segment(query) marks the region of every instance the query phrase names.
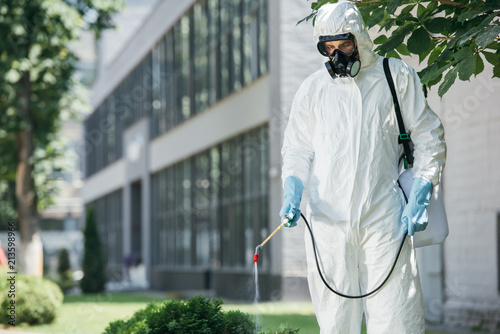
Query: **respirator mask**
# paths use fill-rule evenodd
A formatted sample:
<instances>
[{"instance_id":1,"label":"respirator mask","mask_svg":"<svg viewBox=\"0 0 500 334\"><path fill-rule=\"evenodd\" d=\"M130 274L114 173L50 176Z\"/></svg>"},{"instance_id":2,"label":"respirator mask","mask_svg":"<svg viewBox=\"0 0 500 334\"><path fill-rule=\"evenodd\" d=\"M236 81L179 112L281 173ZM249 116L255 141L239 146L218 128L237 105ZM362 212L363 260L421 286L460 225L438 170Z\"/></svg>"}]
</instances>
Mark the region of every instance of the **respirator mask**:
<instances>
[{"instance_id":1,"label":"respirator mask","mask_svg":"<svg viewBox=\"0 0 500 334\"><path fill-rule=\"evenodd\" d=\"M330 36L320 36L317 46L319 52L324 56L330 59L324 64L332 78L343 77L354 77L358 74L361 67L361 62L357 57L358 51L354 35L350 33L341 34ZM329 46L324 43L331 41L345 41L345 43L341 43L339 47L332 52L329 52ZM351 44L347 41L353 42Z\"/></svg>"}]
</instances>

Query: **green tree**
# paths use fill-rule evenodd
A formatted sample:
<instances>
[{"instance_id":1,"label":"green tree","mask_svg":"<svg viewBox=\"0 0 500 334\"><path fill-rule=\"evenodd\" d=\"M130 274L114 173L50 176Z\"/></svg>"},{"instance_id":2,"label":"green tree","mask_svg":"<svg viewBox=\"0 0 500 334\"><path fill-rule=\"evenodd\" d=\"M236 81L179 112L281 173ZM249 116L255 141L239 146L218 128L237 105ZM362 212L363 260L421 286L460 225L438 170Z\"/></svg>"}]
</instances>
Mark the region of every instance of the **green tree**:
<instances>
[{"instance_id":1,"label":"green tree","mask_svg":"<svg viewBox=\"0 0 500 334\"><path fill-rule=\"evenodd\" d=\"M49 166L55 152L53 144L56 140L61 110L71 104L71 100L76 58L68 48L70 42L78 39L80 32L91 29L97 36L104 29L111 27L110 16L122 7L122 0L1 0L0 5L0 94L0 180L15 181L15 202L20 234L20 252L19 257L20 271L42 276L42 247L38 223L38 205L47 189L47 161Z\"/></svg>"},{"instance_id":2,"label":"green tree","mask_svg":"<svg viewBox=\"0 0 500 334\"><path fill-rule=\"evenodd\" d=\"M58 283L63 292L65 292L73 287L73 279L70 261L69 256L68 250L64 248L60 250L58 257L58 264L57 268L58 276Z\"/></svg>"},{"instance_id":3,"label":"green tree","mask_svg":"<svg viewBox=\"0 0 500 334\"><path fill-rule=\"evenodd\" d=\"M57 272L60 274L64 273L66 271L71 269L69 255L68 250L64 248L60 250L58 257L58 261Z\"/></svg>"},{"instance_id":4,"label":"green tree","mask_svg":"<svg viewBox=\"0 0 500 334\"><path fill-rule=\"evenodd\" d=\"M493 77L500 77L500 22L496 16L500 16L500 0L362 0L356 2L366 24L370 28L376 26L387 33L379 35L374 41L377 46L375 50L379 55L399 58L403 56L418 55L420 63L427 60L427 66L418 73L424 86L430 87L439 84L438 93L441 98L456 81L457 75L460 80L468 81L472 75L476 75L484 71L484 59L493 65ZM338 1L321 0L311 4L312 13L299 22L314 19L319 8L329 2L334 3Z\"/></svg>"},{"instance_id":5,"label":"green tree","mask_svg":"<svg viewBox=\"0 0 500 334\"><path fill-rule=\"evenodd\" d=\"M104 291L106 280L104 259L101 250L101 245L93 208L88 208L86 215L86 225L84 231L84 253L82 269L83 269L84 275L80 283L80 287L84 293L96 293Z\"/></svg>"}]
</instances>

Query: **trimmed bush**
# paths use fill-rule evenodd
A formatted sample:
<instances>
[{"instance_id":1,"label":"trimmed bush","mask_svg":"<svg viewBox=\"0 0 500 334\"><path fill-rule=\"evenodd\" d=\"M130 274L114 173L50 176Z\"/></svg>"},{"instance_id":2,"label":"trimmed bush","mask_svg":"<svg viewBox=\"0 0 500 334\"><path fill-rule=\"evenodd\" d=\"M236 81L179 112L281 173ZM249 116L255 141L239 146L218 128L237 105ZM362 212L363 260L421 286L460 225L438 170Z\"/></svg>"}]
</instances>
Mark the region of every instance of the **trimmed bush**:
<instances>
[{"instance_id":1,"label":"trimmed bush","mask_svg":"<svg viewBox=\"0 0 500 334\"><path fill-rule=\"evenodd\" d=\"M222 300L218 299L211 299L197 296L184 301L170 301L159 304L149 304L146 309L141 310L137 312L128 320L120 320L110 323L105 330L105 334L127 334L131 333L140 334L154 334L158 333L167 334L184 334L188 333L205 334L251 334L255 333L255 323L249 315L238 311L231 311L225 312L221 311Z\"/></svg>"},{"instance_id":2,"label":"trimmed bush","mask_svg":"<svg viewBox=\"0 0 500 334\"><path fill-rule=\"evenodd\" d=\"M60 275L68 270L70 270L71 269L69 257L69 253L68 253L67 249L64 248L60 250L58 257L58 262L57 271Z\"/></svg>"},{"instance_id":3,"label":"trimmed bush","mask_svg":"<svg viewBox=\"0 0 500 334\"><path fill-rule=\"evenodd\" d=\"M57 269L58 275L58 284L64 293L65 293L72 288L74 283L70 264L69 255L68 251L65 249L61 249L59 253L58 260L58 265Z\"/></svg>"},{"instance_id":4,"label":"trimmed bush","mask_svg":"<svg viewBox=\"0 0 500 334\"><path fill-rule=\"evenodd\" d=\"M222 300L216 299L205 298L201 296L197 296L184 301L169 301L162 303L153 303L135 313L130 319L111 322L105 330L104 334L224 334L254 334L256 330L256 324L250 315L237 311L230 311L224 312L221 310ZM262 331L258 334L295 334L299 332L299 329L293 329L283 325L278 330L268 329L266 332Z\"/></svg>"},{"instance_id":5,"label":"trimmed bush","mask_svg":"<svg viewBox=\"0 0 500 334\"><path fill-rule=\"evenodd\" d=\"M84 253L82 269L83 269L84 275L80 282L80 286L83 293L98 293L104 291L106 281L104 260L101 249L101 245L94 214L94 210L91 208L87 210L86 219L86 225L84 231Z\"/></svg>"},{"instance_id":6,"label":"trimmed bush","mask_svg":"<svg viewBox=\"0 0 500 334\"><path fill-rule=\"evenodd\" d=\"M46 279L34 276L29 276L17 273L15 276L15 298L8 297L8 293L2 294L1 305L2 310L7 310L11 305L11 300L15 301L15 325L26 323L30 325L34 325L51 323L55 319L57 310L62 304L63 298L63 294L60 288L54 283ZM10 284L8 280L10 276L3 269L0 276L8 279L2 279L1 290L8 292ZM1 312L0 317L1 324L9 325L10 318L8 312Z\"/></svg>"},{"instance_id":7,"label":"trimmed bush","mask_svg":"<svg viewBox=\"0 0 500 334\"><path fill-rule=\"evenodd\" d=\"M146 308L136 311L132 317L128 320L120 320L111 322L105 330L105 333L122 334L134 333L138 333L138 330L146 326L145 321L149 314L155 312L159 306L158 304L151 303Z\"/></svg>"}]
</instances>

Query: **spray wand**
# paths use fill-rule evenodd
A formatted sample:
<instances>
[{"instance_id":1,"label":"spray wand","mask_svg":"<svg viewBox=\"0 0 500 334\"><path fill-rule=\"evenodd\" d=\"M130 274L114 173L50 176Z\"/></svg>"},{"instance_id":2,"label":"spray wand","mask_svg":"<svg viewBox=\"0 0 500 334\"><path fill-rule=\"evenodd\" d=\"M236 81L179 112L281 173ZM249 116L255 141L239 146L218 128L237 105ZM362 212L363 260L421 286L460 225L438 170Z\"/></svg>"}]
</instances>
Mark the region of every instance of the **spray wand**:
<instances>
[{"instance_id":1,"label":"spray wand","mask_svg":"<svg viewBox=\"0 0 500 334\"><path fill-rule=\"evenodd\" d=\"M289 222L288 215L285 214L285 218L279 226L264 240L261 244L256 247L254 257L254 262L257 263L259 259L259 255L260 251L265 244L280 230L283 226Z\"/></svg>"}]
</instances>

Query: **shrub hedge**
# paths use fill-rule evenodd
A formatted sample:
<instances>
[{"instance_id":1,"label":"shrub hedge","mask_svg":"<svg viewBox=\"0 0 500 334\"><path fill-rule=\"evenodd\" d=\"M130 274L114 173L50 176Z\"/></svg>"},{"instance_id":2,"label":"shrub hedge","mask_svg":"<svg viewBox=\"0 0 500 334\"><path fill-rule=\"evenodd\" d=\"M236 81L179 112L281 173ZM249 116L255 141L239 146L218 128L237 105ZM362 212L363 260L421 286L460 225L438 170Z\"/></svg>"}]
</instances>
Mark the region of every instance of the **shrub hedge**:
<instances>
[{"instance_id":1,"label":"shrub hedge","mask_svg":"<svg viewBox=\"0 0 500 334\"><path fill-rule=\"evenodd\" d=\"M173 300L158 304L150 304L145 308L138 311L128 320L120 320L111 322L105 330L104 334L155 334L157 333L168 334L252 334L256 332L256 326L255 322L250 315L237 311L230 311L224 312L221 310L222 300L206 298L201 296L197 296L184 301L175 301ZM298 333L298 329L291 329L282 327L278 331L271 330L262 334L272 333L287 334Z\"/></svg>"},{"instance_id":2,"label":"shrub hedge","mask_svg":"<svg viewBox=\"0 0 500 334\"><path fill-rule=\"evenodd\" d=\"M26 323L30 325L34 325L51 323L55 319L57 310L62 304L63 298L63 294L58 285L46 279L34 276L30 276L17 273L15 276L15 280L9 281L10 275L3 269L0 276L8 279L2 279L0 285L0 290L7 292L0 294L0 306L2 310L6 310L6 312L1 312L0 317L0 323L7 325L14 319L11 316L15 315L15 324ZM14 300L14 304L10 303Z\"/></svg>"}]
</instances>

